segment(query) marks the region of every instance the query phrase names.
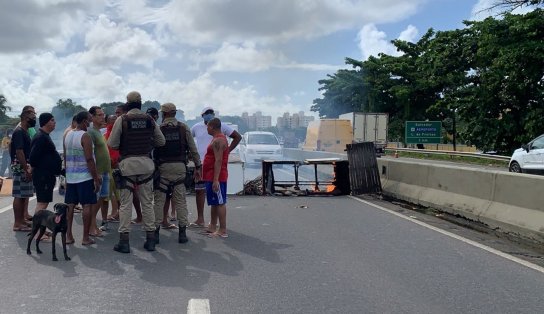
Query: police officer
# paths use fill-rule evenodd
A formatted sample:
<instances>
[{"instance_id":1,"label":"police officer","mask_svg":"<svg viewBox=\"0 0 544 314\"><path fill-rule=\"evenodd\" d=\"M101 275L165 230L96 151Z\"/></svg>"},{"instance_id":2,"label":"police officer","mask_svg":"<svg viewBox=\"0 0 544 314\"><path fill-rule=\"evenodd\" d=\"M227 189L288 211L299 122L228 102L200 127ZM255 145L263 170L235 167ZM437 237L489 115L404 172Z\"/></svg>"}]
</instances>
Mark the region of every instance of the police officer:
<instances>
[{"instance_id":1,"label":"police officer","mask_svg":"<svg viewBox=\"0 0 544 314\"><path fill-rule=\"evenodd\" d=\"M165 145L165 139L156 122L148 115L141 111L141 96L136 90L127 94L127 113L120 116L114 124L107 144L112 148L120 151L119 173L114 174L117 188L120 189L120 221L119 228L120 238L119 243L114 246L114 250L123 253L130 253L129 239L132 211L133 190L137 189L140 197L143 219L143 227L146 232L146 240L143 248L149 251L155 251L155 220L153 208L153 175L155 166L150 154L154 147L159 147Z\"/></svg>"},{"instance_id":2,"label":"police officer","mask_svg":"<svg viewBox=\"0 0 544 314\"><path fill-rule=\"evenodd\" d=\"M155 202L154 207L156 228L155 235L156 243L159 243L159 237L160 225L163 219L163 206L167 197L171 197L173 201L173 205L178 217L179 227L178 243L185 243L189 240L186 235L186 227L188 224L188 213L186 199L186 191L184 183L186 174L186 164L188 160L188 152L192 157L192 159L195 164L195 178L200 181L201 171L201 163L197 148L193 138L189 127L175 118L176 112L176 106L171 103L166 103L161 105L162 121L160 128L166 140L166 145L155 149L153 154L155 161L159 168L160 175L160 179L156 181L155 187L154 198Z\"/></svg>"}]
</instances>

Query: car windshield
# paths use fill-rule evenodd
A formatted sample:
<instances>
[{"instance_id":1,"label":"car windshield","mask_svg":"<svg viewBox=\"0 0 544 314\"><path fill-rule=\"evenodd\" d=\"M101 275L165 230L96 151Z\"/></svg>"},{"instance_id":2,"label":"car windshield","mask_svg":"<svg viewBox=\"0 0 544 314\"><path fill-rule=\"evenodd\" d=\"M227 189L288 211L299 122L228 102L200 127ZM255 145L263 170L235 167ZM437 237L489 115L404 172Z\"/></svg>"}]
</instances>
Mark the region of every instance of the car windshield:
<instances>
[{"instance_id":1,"label":"car windshield","mask_svg":"<svg viewBox=\"0 0 544 314\"><path fill-rule=\"evenodd\" d=\"M248 144L262 144L275 145L279 145L279 144L275 136L271 134L249 134L248 137Z\"/></svg>"}]
</instances>

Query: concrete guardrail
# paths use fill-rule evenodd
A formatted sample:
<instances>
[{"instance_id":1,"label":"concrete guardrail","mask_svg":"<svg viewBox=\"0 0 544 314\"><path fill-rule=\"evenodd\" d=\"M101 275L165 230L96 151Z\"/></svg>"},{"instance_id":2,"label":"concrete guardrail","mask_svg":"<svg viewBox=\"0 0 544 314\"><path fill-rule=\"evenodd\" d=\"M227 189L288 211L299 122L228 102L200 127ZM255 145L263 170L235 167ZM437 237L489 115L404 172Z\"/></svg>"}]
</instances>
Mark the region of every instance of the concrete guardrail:
<instances>
[{"instance_id":1,"label":"concrete guardrail","mask_svg":"<svg viewBox=\"0 0 544 314\"><path fill-rule=\"evenodd\" d=\"M544 243L544 195L541 191L544 186L544 177L490 170L435 164L427 164L423 162L398 160L382 158L378 160L383 192L386 195L412 203L434 208L450 213L460 215L473 220L482 222L493 228L499 228L503 231L515 233L525 238Z\"/></svg>"},{"instance_id":2,"label":"concrete guardrail","mask_svg":"<svg viewBox=\"0 0 544 314\"><path fill-rule=\"evenodd\" d=\"M441 210L487 224L491 228L499 228L503 231L513 233L528 239L539 242L544 242L544 194L542 190L544 186L544 176L528 175L468 167L438 164L429 164L422 160L402 160L390 158L378 158L378 162L383 191L385 195L412 203ZM327 158L336 157L347 160L347 154L309 151L304 151L296 149L284 149L284 155L286 159L304 160L310 158Z\"/></svg>"}]
</instances>

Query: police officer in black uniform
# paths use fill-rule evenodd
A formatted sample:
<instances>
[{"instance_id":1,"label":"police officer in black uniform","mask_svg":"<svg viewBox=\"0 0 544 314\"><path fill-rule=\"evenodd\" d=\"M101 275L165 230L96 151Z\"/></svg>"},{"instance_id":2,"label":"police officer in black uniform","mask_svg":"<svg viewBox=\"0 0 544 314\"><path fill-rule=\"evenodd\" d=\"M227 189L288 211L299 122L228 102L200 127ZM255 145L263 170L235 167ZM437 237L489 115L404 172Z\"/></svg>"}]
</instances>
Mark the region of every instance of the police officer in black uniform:
<instances>
[{"instance_id":1,"label":"police officer in black uniform","mask_svg":"<svg viewBox=\"0 0 544 314\"><path fill-rule=\"evenodd\" d=\"M189 223L187 218L188 214L186 199L186 189L184 183L187 171L185 171L189 153L195 165L195 178L200 181L201 171L201 161L193 138L189 127L175 118L176 112L176 106L171 103L166 103L161 105L162 121L160 128L166 140L166 144L154 150L154 158L159 169L160 179L156 181L154 195L155 202L154 206L156 229L155 235L156 243L159 243L159 237L160 225L163 219L163 207L167 196L170 196L177 214L179 226L178 243L187 243L186 227Z\"/></svg>"}]
</instances>

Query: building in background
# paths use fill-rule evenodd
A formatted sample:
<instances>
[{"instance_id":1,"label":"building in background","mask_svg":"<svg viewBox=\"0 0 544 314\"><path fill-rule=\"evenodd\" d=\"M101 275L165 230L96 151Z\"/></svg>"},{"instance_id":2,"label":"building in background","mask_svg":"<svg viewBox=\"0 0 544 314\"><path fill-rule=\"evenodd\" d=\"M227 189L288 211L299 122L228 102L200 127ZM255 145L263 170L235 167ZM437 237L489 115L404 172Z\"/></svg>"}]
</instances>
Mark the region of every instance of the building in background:
<instances>
[{"instance_id":1,"label":"building in background","mask_svg":"<svg viewBox=\"0 0 544 314\"><path fill-rule=\"evenodd\" d=\"M278 117L276 125L278 129L290 129L305 128L308 126L309 122L314 121L315 117L313 116L305 116L304 111L300 111L292 115L288 112L284 113L282 117Z\"/></svg>"},{"instance_id":2,"label":"building in background","mask_svg":"<svg viewBox=\"0 0 544 314\"><path fill-rule=\"evenodd\" d=\"M261 111L257 111L257 112L253 114L250 116L247 112L243 112L242 116L242 120L245 122L248 127L249 130L260 130L264 129L269 128L272 126L271 122L272 118L271 116L267 116L263 115Z\"/></svg>"}]
</instances>

